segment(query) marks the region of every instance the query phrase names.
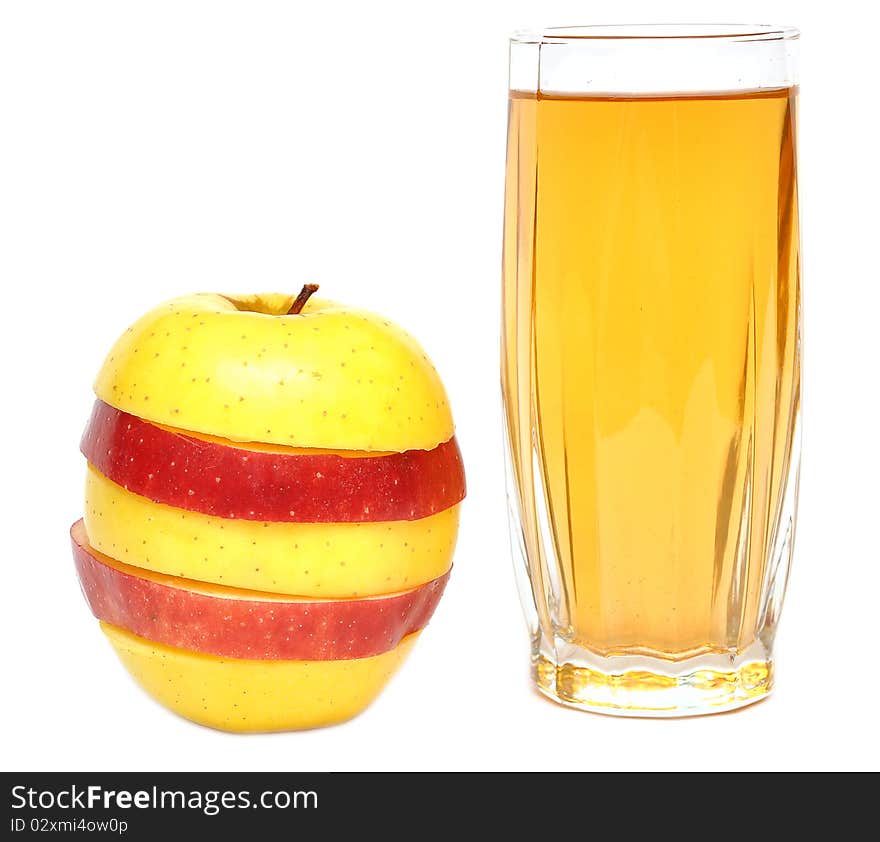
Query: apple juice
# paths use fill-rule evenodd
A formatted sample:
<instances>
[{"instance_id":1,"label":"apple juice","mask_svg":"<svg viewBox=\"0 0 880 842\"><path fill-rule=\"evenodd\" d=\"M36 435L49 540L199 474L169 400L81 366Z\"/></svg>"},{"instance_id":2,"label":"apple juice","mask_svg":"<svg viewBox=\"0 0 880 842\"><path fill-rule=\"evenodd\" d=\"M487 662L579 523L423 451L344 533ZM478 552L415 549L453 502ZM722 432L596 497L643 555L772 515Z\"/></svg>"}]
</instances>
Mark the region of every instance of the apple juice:
<instances>
[{"instance_id":1,"label":"apple juice","mask_svg":"<svg viewBox=\"0 0 880 842\"><path fill-rule=\"evenodd\" d=\"M513 92L510 99L504 261L503 381L511 462L514 517L533 599L536 671L565 662L568 648L610 656L646 655L674 661L710 652L733 656L771 641L788 568L794 495L799 384L798 216L794 150L796 88L724 95L565 97ZM587 680L574 666L559 682Z\"/></svg>"}]
</instances>

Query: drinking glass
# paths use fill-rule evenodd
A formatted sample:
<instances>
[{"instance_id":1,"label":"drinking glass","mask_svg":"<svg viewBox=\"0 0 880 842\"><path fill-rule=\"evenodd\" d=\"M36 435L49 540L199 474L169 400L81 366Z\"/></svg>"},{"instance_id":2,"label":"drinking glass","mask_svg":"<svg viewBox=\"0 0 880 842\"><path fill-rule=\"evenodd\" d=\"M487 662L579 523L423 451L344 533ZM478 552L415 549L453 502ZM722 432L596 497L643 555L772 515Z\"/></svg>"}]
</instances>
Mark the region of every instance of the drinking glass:
<instances>
[{"instance_id":1,"label":"drinking glass","mask_svg":"<svg viewBox=\"0 0 880 842\"><path fill-rule=\"evenodd\" d=\"M796 135L798 31L786 26L581 26L517 34L511 39L503 271L502 377L508 454L508 486L515 564L531 636L533 677L539 692L571 707L623 715L674 716L715 712L747 705L766 696L773 686L773 648L793 547L798 484L801 353Z\"/></svg>"}]
</instances>

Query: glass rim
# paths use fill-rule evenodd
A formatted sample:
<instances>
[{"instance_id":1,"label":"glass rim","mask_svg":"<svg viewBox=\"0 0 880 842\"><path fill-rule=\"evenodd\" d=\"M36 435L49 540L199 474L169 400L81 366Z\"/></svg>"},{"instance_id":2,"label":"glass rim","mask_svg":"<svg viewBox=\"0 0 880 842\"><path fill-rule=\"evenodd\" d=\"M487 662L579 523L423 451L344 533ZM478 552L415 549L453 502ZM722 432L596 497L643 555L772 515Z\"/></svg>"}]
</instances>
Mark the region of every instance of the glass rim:
<instances>
[{"instance_id":1,"label":"glass rim","mask_svg":"<svg viewBox=\"0 0 880 842\"><path fill-rule=\"evenodd\" d=\"M710 40L726 42L787 41L800 39L800 31L795 27L764 24L661 24L605 24L549 27L540 29L517 30L509 37L512 44L570 44L582 42L613 41L617 42L626 41L701 41Z\"/></svg>"}]
</instances>

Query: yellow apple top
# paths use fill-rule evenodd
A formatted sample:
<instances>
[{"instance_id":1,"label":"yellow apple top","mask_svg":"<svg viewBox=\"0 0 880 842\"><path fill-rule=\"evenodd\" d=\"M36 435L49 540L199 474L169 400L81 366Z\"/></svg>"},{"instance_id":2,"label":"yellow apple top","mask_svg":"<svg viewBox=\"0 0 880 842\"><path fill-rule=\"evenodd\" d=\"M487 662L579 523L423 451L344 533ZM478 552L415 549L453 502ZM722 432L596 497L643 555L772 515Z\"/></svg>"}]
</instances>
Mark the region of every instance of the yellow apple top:
<instances>
[{"instance_id":1,"label":"yellow apple top","mask_svg":"<svg viewBox=\"0 0 880 842\"><path fill-rule=\"evenodd\" d=\"M271 293L247 296L193 294L168 301L143 316L118 339L106 359L95 382L96 396L112 406L152 422L241 442L260 442L298 447L370 451L428 450L451 438L454 431L448 399L438 374L419 344L398 326L378 315L325 300L310 298L300 313L287 314L297 296Z\"/></svg>"}]
</instances>

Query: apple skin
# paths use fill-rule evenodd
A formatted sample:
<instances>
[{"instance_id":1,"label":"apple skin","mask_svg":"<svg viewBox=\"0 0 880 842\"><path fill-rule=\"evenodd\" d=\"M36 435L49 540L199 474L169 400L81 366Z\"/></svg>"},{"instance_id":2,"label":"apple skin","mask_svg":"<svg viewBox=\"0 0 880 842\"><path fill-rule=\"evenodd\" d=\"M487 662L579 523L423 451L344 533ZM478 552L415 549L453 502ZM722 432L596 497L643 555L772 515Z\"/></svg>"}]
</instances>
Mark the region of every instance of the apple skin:
<instances>
[{"instance_id":1,"label":"apple skin","mask_svg":"<svg viewBox=\"0 0 880 842\"><path fill-rule=\"evenodd\" d=\"M147 420L196 433L219 436L231 440L339 450L389 451L430 450L453 437L454 427L446 393L437 372L419 344L403 330L380 315L311 297L300 314L286 315L295 296L269 293L251 296L195 294L168 301L142 317L121 336L110 351L95 381L96 396L110 405Z\"/></svg>"},{"instance_id":2,"label":"apple skin","mask_svg":"<svg viewBox=\"0 0 880 842\"><path fill-rule=\"evenodd\" d=\"M427 626L445 587L449 574L410 590L392 595L362 599L330 600L281 599L272 595L215 586L141 570L105 557L90 547L81 519L70 528L74 558L82 591L95 617L145 639L186 650L233 658L264 660L334 660L370 657L394 649L404 637Z\"/></svg>"},{"instance_id":3,"label":"apple skin","mask_svg":"<svg viewBox=\"0 0 880 842\"><path fill-rule=\"evenodd\" d=\"M81 450L91 464L106 477L127 490L156 502L220 517L279 522L339 523L417 520L453 506L465 497L465 477L460 452L454 437L429 451L414 450L378 456L347 457L334 454L307 454L248 449L199 438L153 424L97 400L82 439Z\"/></svg>"}]
</instances>

